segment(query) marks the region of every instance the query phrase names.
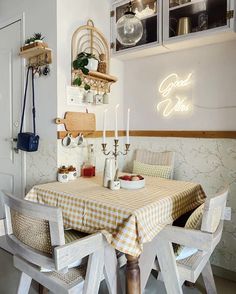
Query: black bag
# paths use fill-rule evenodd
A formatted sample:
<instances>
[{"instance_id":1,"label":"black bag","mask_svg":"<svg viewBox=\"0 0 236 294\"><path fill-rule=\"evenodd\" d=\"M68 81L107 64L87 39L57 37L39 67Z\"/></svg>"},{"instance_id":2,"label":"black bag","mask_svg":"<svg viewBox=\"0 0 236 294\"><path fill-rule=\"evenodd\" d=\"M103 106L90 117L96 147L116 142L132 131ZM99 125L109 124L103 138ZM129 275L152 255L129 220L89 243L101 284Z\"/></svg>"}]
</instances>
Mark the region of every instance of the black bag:
<instances>
[{"instance_id":1,"label":"black bag","mask_svg":"<svg viewBox=\"0 0 236 294\"><path fill-rule=\"evenodd\" d=\"M38 150L39 141L39 137L36 133L35 114L35 105L34 84L34 78L33 67L28 67L26 81L23 106L21 121L20 133L18 134L17 143L17 149L19 149L28 152L34 152ZM32 110L33 120L33 133L29 132L25 132L25 133L22 132L23 128L24 118L26 103L27 92L29 75L30 69L32 73L32 92L33 106Z\"/></svg>"}]
</instances>

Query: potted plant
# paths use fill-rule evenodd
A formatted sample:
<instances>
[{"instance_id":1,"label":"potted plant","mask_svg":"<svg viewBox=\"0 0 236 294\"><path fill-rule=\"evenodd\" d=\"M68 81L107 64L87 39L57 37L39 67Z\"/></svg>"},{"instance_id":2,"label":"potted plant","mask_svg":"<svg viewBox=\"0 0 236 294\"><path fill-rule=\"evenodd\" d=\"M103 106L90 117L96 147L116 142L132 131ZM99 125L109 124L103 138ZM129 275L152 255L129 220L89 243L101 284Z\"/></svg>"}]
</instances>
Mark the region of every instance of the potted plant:
<instances>
[{"instance_id":1,"label":"potted plant","mask_svg":"<svg viewBox=\"0 0 236 294\"><path fill-rule=\"evenodd\" d=\"M76 70L81 70L84 75L88 75L88 74L90 70L95 71L97 70L98 66L98 61L94 54L83 52L82 52L77 55L77 59L73 61L73 68ZM87 91L90 90L90 86L86 83L83 82L81 78L82 77L77 77L73 82L73 84L77 86L81 86L83 85L85 90Z\"/></svg>"},{"instance_id":2,"label":"potted plant","mask_svg":"<svg viewBox=\"0 0 236 294\"><path fill-rule=\"evenodd\" d=\"M35 33L33 37L34 38L34 42L37 42L42 43L44 38L41 33Z\"/></svg>"},{"instance_id":3,"label":"potted plant","mask_svg":"<svg viewBox=\"0 0 236 294\"><path fill-rule=\"evenodd\" d=\"M81 69L84 74L88 74L89 71L97 71L99 61L98 60L95 55L91 53L82 52L77 55L77 59L73 62L73 65L74 69Z\"/></svg>"},{"instance_id":4,"label":"potted plant","mask_svg":"<svg viewBox=\"0 0 236 294\"><path fill-rule=\"evenodd\" d=\"M25 45L28 45L34 43L35 39L32 37L27 39L26 38Z\"/></svg>"}]
</instances>

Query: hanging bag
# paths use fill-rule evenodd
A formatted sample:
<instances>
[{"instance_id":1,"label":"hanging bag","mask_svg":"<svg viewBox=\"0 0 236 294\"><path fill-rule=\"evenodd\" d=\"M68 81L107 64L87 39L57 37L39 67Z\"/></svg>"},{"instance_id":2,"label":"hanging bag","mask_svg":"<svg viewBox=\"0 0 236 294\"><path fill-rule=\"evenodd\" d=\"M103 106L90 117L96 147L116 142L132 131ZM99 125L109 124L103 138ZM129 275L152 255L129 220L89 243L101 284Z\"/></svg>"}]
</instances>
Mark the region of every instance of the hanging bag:
<instances>
[{"instance_id":1,"label":"hanging bag","mask_svg":"<svg viewBox=\"0 0 236 294\"><path fill-rule=\"evenodd\" d=\"M28 67L26 79L26 83L25 87L24 98L22 114L21 121L20 133L18 135L17 144L17 148L23 151L30 152L34 152L38 150L39 141L39 137L36 133L35 114L35 103L34 82L34 78L33 67ZM26 103L28 84L30 70L32 73L32 99L33 105L32 109L33 123L33 133L29 132L22 132L23 128L24 119Z\"/></svg>"}]
</instances>

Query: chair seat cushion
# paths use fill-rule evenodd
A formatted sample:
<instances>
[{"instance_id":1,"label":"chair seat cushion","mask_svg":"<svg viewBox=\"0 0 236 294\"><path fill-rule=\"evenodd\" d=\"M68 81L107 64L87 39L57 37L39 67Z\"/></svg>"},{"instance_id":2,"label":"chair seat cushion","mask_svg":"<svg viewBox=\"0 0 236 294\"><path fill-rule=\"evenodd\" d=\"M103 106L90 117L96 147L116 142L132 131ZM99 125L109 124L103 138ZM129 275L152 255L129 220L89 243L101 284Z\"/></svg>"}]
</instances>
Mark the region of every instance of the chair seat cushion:
<instances>
[{"instance_id":1,"label":"chair seat cushion","mask_svg":"<svg viewBox=\"0 0 236 294\"><path fill-rule=\"evenodd\" d=\"M88 234L81 232L69 229L64 231L65 243L67 244L82 238L88 235ZM86 259L81 259L73 263L68 266L69 269L77 267L83 263L86 262L87 259L85 258ZM43 272L51 272L51 270L41 267L40 266L40 271Z\"/></svg>"},{"instance_id":2,"label":"chair seat cushion","mask_svg":"<svg viewBox=\"0 0 236 294\"><path fill-rule=\"evenodd\" d=\"M201 205L196 209L193 212L189 217L184 227L184 228L189 229L194 229L199 230L201 227L202 218L203 214L204 207L204 203ZM194 248L191 248L186 246L175 244L174 247L176 258L177 261L180 260L184 259L198 252L198 249Z\"/></svg>"},{"instance_id":3,"label":"chair seat cushion","mask_svg":"<svg viewBox=\"0 0 236 294\"><path fill-rule=\"evenodd\" d=\"M74 230L70 229L64 231L65 243L67 244L82 238L88 235L88 234Z\"/></svg>"},{"instance_id":4,"label":"chair seat cushion","mask_svg":"<svg viewBox=\"0 0 236 294\"><path fill-rule=\"evenodd\" d=\"M45 276L46 274L49 278L64 284L68 286L72 284L82 282L85 278L86 272L86 268L87 270L86 264L82 264L74 268L70 268L67 273L62 273L54 271L49 272L45 272Z\"/></svg>"},{"instance_id":5,"label":"chair seat cushion","mask_svg":"<svg viewBox=\"0 0 236 294\"><path fill-rule=\"evenodd\" d=\"M133 165L133 173L150 176L165 178L170 179L172 170L171 166L165 165L155 165L143 163L138 161L134 160Z\"/></svg>"}]
</instances>

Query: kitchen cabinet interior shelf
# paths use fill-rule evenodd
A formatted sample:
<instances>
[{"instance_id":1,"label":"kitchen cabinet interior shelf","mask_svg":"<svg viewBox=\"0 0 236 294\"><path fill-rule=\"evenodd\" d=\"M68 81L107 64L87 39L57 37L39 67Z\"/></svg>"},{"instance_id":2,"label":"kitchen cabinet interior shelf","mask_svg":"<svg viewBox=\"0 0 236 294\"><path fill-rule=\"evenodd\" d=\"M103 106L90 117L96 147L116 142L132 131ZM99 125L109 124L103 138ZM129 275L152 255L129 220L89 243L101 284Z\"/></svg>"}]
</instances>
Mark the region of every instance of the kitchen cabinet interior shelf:
<instances>
[{"instance_id":1,"label":"kitchen cabinet interior shelf","mask_svg":"<svg viewBox=\"0 0 236 294\"><path fill-rule=\"evenodd\" d=\"M188 33L183 35L178 31L178 27L181 27L181 20L187 21L182 24L182 29L189 30L189 35L198 32L202 32L207 31L211 29L219 27L223 27L227 25L227 0L212 0L204 1L195 0L169 9L169 38L171 38L180 35L185 38Z\"/></svg>"},{"instance_id":2,"label":"kitchen cabinet interior shelf","mask_svg":"<svg viewBox=\"0 0 236 294\"><path fill-rule=\"evenodd\" d=\"M33 66L41 66L52 63L52 49L48 48L46 43L35 43L37 44L32 44L25 46L21 48L20 56L28 60L28 65Z\"/></svg>"},{"instance_id":3,"label":"kitchen cabinet interior shelf","mask_svg":"<svg viewBox=\"0 0 236 294\"><path fill-rule=\"evenodd\" d=\"M206 1L207 0L193 0L190 2L188 2L184 4L174 6L169 8L169 11L179 10L183 10L183 9L192 11L190 12L193 13L197 13L205 9Z\"/></svg>"}]
</instances>

